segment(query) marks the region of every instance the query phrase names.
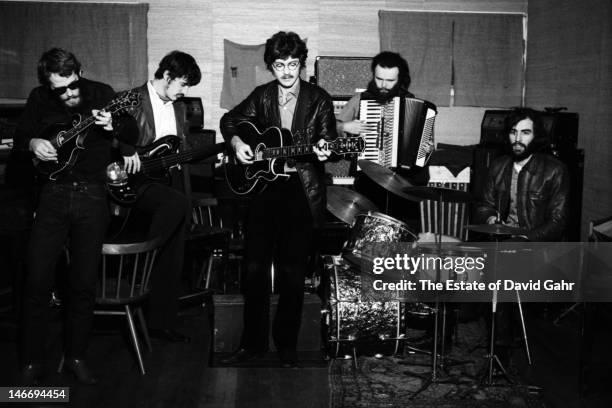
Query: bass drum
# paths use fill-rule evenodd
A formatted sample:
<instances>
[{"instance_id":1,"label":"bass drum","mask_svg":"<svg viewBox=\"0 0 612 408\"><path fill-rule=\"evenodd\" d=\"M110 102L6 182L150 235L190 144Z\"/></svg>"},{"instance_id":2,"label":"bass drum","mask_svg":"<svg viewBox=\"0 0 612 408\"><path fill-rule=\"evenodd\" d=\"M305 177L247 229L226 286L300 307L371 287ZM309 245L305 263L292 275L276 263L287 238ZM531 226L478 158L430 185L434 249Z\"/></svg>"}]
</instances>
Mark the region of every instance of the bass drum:
<instances>
[{"instance_id":1,"label":"bass drum","mask_svg":"<svg viewBox=\"0 0 612 408\"><path fill-rule=\"evenodd\" d=\"M360 271L340 257L333 257L333 264L328 264L326 268L329 274L329 300L326 310L324 322L324 328L329 352L334 357L346 355L356 356L356 353L374 355L379 354L388 355L397 354L405 337L405 321L404 304L399 300L401 296L387 301L366 301L362 295L362 276Z\"/></svg>"},{"instance_id":2,"label":"bass drum","mask_svg":"<svg viewBox=\"0 0 612 408\"><path fill-rule=\"evenodd\" d=\"M386 243L395 244L404 242L413 243L417 240L417 236L411 232L407 224L390 216L377 212L369 212L366 214L361 214L357 215L349 233L349 237L342 251L343 257L354 264L358 265L363 261L370 261L376 257L394 257L395 255L392 250L384 245L374 245L377 244Z\"/></svg>"}]
</instances>

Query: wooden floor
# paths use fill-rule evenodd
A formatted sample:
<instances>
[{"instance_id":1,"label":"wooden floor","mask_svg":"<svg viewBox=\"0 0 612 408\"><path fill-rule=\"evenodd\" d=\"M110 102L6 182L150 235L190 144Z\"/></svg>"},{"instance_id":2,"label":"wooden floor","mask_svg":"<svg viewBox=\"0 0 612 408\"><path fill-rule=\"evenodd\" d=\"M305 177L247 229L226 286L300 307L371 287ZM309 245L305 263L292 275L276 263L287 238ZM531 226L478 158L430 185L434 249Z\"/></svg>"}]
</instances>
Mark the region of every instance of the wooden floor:
<instances>
[{"instance_id":1,"label":"wooden floor","mask_svg":"<svg viewBox=\"0 0 612 408\"><path fill-rule=\"evenodd\" d=\"M165 407L272 408L279 407L300 408L329 407L328 371L326 367L290 369L276 368L218 368L208 366L211 334L208 309L197 306L184 310L181 319L181 331L193 336L191 344L168 344L154 341L153 352L146 355L145 364L148 371L146 377L140 374L126 336L126 326L122 318L96 317L96 331L92 337L88 359L101 378L100 384L93 387L82 386L66 375L54 373L53 369L59 359L60 352L59 341L60 334L59 313L55 312L48 344L51 351L47 376L43 386L71 386L71 407ZM531 317L529 328L535 367L524 375L529 376L530 382L544 387L544 397L550 407L612 407L612 382L610 349L612 335L609 329L599 334L596 345L598 357L589 381L591 392L587 398L579 399L577 391L578 358L576 336L571 317L562 326L555 326L545 319ZM0 385L14 385L17 377L17 364L14 320L5 314L0 327Z\"/></svg>"}]
</instances>

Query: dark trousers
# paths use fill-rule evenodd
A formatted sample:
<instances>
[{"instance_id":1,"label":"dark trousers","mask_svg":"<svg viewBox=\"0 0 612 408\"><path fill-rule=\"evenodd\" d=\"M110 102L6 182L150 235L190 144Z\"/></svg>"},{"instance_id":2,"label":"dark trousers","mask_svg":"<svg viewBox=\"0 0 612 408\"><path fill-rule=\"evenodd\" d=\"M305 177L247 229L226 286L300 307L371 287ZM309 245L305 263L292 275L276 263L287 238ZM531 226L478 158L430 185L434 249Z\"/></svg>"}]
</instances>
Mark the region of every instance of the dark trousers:
<instances>
[{"instance_id":1,"label":"dark trousers","mask_svg":"<svg viewBox=\"0 0 612 408\"><path fill-rule=\"evenodd\" d=\"M151 223L148 230L147 239L160 237L163 242L163 246L157 258L151 277L151 292L149 302L148 324L151 329L172 329L176 326L180 291L180 283L183 267L186 226L189 220L188 210L189 204L185 195L169 186L158 184L151 184L144 191L135 205L135 209L145 212L151 216Z\"/></svg>"},{"instance_id":2,"label":"dark trousers","mask_svg":"<svg viewBox=\"0 0 612 408\"><path fill-rule=\"evenodd\" d=\"M304 293L304 278L312 248L313 222L307 199L298 176L294 173L288 181L272 183L259 195L254 198L250 206L246 224L245 251L246 274L243 283L243 294L245 299L244 328L241 346L252 351L264 351L268 349L270 297L270 267L273 261L279 298L276 315L274 319L272 334L275 345L278 350L295 350L300 327Z\"/></svg>"},{"instance_id":3,"label":"dark trousers","mask_svg":"<svg viewBox=\"0 0 612 408\"><path fill-rule=\"evenodd\" d=\"M109 219L109 214L105 186L97 183L61 183L49 182L42 190L28 248L27 271L24 294L22 324L22 359L25 364L32 362L42 362L46 356L44 348L47 335L47 323L49 319L49 301L55 277L55 266L68 238L71 262L68 280L69 284L66 314L65 339L65 353L67 357L76 358L84 357L93 319L96 283L103 242Z\"/></svg>"}]
</instances>

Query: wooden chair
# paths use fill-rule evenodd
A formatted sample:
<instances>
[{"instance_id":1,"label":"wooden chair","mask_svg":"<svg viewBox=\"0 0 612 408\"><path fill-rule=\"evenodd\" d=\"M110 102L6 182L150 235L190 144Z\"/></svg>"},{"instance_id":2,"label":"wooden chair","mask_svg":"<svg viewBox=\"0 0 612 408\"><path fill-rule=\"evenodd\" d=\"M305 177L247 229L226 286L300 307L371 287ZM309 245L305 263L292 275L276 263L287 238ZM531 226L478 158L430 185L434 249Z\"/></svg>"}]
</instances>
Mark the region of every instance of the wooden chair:
<instances>
[{"instance_id":1,"label":"wooden chair","mask_svg":"<svg viewBox=\"0 0 612 408\"><path fill-rule=\"evenodd\" d=\"M145 242L129 243L122 244L104 243L102 250L102 260L100 281L96 292L96 308L93 314L104 315L125 315L126 317L141 373L146 374L133 316L138 318L149 352L152 350L151 344L141 305L147 299L150 292L150 278L160 244L158 239Z\"/></svg>"},{"instance_id":2,"label":"wooden chair","mask_svg":"<svg viewBox=\"0 0 612 408\"><path fill-rule=\"evenodd\" d=\"M220 261L223 270L227 265L232 230L223 226L223 221L221 217L218 213L218 198L192 193L192 221L188 235L186 244L188 253L195 259L201 262L194 292L181 297L181 299L186 299L201 295L210 292L213 267L216 261Z\"/></svg>"}]
</instances>

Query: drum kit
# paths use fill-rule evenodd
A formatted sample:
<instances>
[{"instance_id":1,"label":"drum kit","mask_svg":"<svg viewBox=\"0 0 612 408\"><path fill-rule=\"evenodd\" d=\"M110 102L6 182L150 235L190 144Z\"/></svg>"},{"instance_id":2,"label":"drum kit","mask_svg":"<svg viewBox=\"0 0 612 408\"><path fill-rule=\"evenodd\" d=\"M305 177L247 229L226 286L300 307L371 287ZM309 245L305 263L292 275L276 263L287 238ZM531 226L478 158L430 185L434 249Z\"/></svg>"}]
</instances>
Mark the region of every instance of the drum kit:
<instances>
[{"instance_id":1,"label":"drum kit","mask_svg":"<svg viewBox=\"0 0 612 408\"><path fill-rule=\"evenodd\" d=\"M406 223L384 213L367 197L346 187L329 186L327 192L327 208L331 214L350 226L349 235L340 255L332 257L333 263L330 267L330 296L326 319L327 339L330 345L335 345L335 357L341 356L341 344L349 345L353 354L344 354L346 358L352 357L356 366L357 348L361 344L378 345L379 350L391 350L396 355L401 344L410 349L414 349L406 343L406 300L399 297L385 302L366 302L361 297L362 277L372 272L362 268L375 257L386 256L384 248L392 245L372 245L404 243L420 254L428 251L441 256L465 256L465 251L476 251L469 256L477 256L483 252L477 248L462 247L459 239L442 234L442 217L436 213L437 231L415 234ZM366 160L361 160L357 163L363 174L390 193L411 201L436 200L438 210L445 203L469 203L475 200L469 192L438 187L413 186L409 181L392 170ZM441 337L441 350L438 352L438 324L440 303L437 299L434 305L419 309L428 310L435 320L431 355L433 359L431 377L424 383L423 390L430 384L438 381L437 370L444 367L444 331ZM478 225L467 225L468 230L496 238L516 236L524 236L525 231L504 225ZM438 268L431 276L425 276L426 271L419 271L423 279L441 282L450 277ZM463 277L477 282L483 279L481 273ZM442 318L445 319L445 307L442 301ZM448 250L449 245L456 248ZM445 331L445 322L441 326Z\"/></svg>"}]
</instances>

